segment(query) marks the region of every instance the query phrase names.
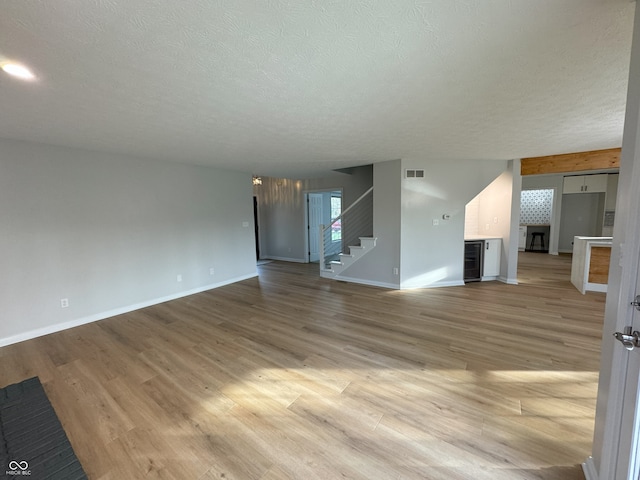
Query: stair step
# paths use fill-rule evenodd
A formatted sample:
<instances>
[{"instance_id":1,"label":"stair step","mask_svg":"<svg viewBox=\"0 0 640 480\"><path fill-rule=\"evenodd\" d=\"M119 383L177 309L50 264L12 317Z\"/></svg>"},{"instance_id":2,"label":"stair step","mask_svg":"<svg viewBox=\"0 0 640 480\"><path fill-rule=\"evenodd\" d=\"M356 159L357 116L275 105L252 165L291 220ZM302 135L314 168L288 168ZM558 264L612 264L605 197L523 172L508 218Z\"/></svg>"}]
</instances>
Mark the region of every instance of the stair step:
<instances>
[{"instance_id":1,"label":"stair step","mask_svg":"<svg viewBox=\"0 0 640 480\"><path fill-rule=\"evenodd\" d=\"M341 273L348 268L361 257L366 254L376 246L377 237L360 237L361 245L348 246L350 253L338 253L338 260L331 260L326 264L327 268L322 271L322 275L331 278L340 278Z\"/></svg>"},{"instance_id":2,"label":"stair step","mask_svg":"<svg viewBox=\"0 0 640 480\"><path fill-rule=\"evenodd\" d=\"M374 247L376 246L377 238L378 237L359 237L362 246L366 245L369 246Z\"/></svg>"}]
</instances>

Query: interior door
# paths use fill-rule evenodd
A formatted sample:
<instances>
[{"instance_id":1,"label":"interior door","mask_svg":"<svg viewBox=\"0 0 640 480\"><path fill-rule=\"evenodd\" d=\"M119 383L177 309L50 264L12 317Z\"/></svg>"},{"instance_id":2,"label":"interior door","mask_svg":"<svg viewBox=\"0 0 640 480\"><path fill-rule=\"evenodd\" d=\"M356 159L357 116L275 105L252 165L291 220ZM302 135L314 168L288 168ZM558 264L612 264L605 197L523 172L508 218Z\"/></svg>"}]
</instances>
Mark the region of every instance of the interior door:
<instances>
[{"instance_id":1,"label":"interior door","mask_svg":"<svg viewBox=\"0 0 640 480\"><path fill-rule=\"evenodd\" d=\"M617 259L621 271L620 280L619 293L616 299L618 327L635 337L634 332L640 331L640 312L633 303L639 301L637 297L640 293L640 216L637 209L640 203L640 17L636 9L634 28L628 93L620 168L620 175L616 209L619 217L614 225L613 235L614 243L620 242L618 259L612 254L612 266ZM631 351L624 351L622 344L618 344L613 356L612 379L616 376L618 369L623 378L614 385L622 385L607 392L609 399L613 398L613 406L607 409L607 417L612 417L614 426L610 430L619 435L608 440L618 448L611 454L616 460L614 464L615 472L608 477L624 480L638 480L640 476L640 408L639 398L640 376L640 342L636 341L636 347ZM610 299L611 291L607 297L607 307Z\"/></svg>"},{"instance_id":2,"label":"interior door","mask_svg":"<svg viewBox=\"0 0 640 480\"><path fill-rule=\"evenodd\" d=\"M320 234L319 227L322 221L322 202L323 198L322 194L316 193L309 193L307 198L308 214L308 228L309 260L311 262L319 261L319 238Z\"/></svg>"},{"instance_id":3,"label":"interior door","mask_svg":"<svg viewBox=\"0 0 640 480\"><path fill-rule=\"evenodd\" d=\"M632 303L640 292L640 216L638 212L640 200L640 17L636 9L634 28L625 120L620 163L619 185L616 203L616 217L614 226L608 291L605 310L605 325L602 347L602 359L594 440L595 461L585 463L587 478L601 480L639 480L639 423L640 349L637 345L632 351L625 350L624 345L610 338L613 329L618 334L627 334L624 329L631 329L630 338L634 338L633 332L640 330L640 313Z\"/></svg>"},{"instance_id":4,"label":"interior door","mask_svg":"<svg viewBox=\"0 0 640 480\"><path fill-rule=\"evenodd\" d=\"M612 478L624 480L640 480L640 217L637 212L637 207L640 203L640 190L637 186L640 181L640 144L636 144L632 155L623 149L624 154L628 157L634 156L632 163L627 157L621 165L621 170L625 175L623 185L619 192L618 199L622 206L619 210L624 227L619 224L614 227L614 244L617 238L625 238L624 243L619 245L616 256L612 255L612 263L617 259L621 271L619 287L613 290L618 295L610 300L616 300L619 331L615 335L621 343L615 342L613 377L619 370L621 379L616 384L621 386L609 392L610 400L613 404L608 413L613 417L620 411L619 420L615 421L612 429L615 435L610 440L615 447ZM613 293L609 292L607 299L608 303Z\"/></svg>"},{"instance_id":5,"label":"interior door","mask_svg":"<svg viewBox=\"0 0 640 480\"><path fill-rule=\"evenodd\" d=\"M640 480L640 404L639 400L640 374L640 350L637 346L628 352L626 375L626 380L622 404L622 417L618 459L615 478L630 480ZM640 337L640 310L640 296L635 300L639 305L633 308L631 330L622 334L628 334L637 342L636 338ZM640 283L640 278L636 277L636 291L639 295L638 287ZM640 264L638 270L640 274Z\"/></svg>"}]
</instances>

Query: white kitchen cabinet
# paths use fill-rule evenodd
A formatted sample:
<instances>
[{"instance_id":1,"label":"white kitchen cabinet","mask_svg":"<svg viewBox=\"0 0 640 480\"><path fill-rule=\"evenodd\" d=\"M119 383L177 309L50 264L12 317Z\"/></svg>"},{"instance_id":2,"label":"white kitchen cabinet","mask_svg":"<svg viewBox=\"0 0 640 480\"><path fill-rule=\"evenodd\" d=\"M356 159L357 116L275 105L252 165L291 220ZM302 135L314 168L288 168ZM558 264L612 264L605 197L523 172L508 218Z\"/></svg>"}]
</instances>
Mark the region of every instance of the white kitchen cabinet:
<instances>
[{"instance_id":1,"label":"white kitchen cabinet","mask_svg":"<svg viewBox=\"0 0 640 480\"><path fill-rule=\"evenodd\" d=\"M608 174L600 174L598 175L585 175L585 192L589 193L606 192L607 190Z\"/></svg>"},{"instance_id":2,"label":"white kitchen cabinet","mask_svg":"<svg viewBox=\"0 0 640 480\"><path fill-rule=\"evenodd\" d=\"M484 247L484 258L483 277L498 277L500 273L501 245L502 240L498 238L496 239L486 239Z\"/></svg>"},{"instance_id":3,"label":"white kitchen cabinet","mask_svg":"<svg viewBox=\"0 0 640 480\"><path fill-rule=\"evenodd\" d=\"M519 229L518 246L518 250L521 251L525 251L526 247L527 237L527 226L520 226Z\"/></svg>"},{"instance_id":4,"label":"white kitchen cabinet","mask_svg":"<svg viewBox=\"0 0 640 480\"><path fill-rule=\"evenodd\" d=\"M563 188L563 194L582 193L598 193L607 191L607 184L608 174L599 174L597 175L588 175L568 176L564 177Z\"/></svg>"},{"instance_id":5,"label":"white kitchen cabinet","mask_svg":"<svg viewBox=\"0 0 640 480\"><path fill-rule=\"evenodd\" d=\"M584 185L584 176L568 176L564 177L563 188L563 194L576 193L583 193Z\"/></svg>"}]
</instances>

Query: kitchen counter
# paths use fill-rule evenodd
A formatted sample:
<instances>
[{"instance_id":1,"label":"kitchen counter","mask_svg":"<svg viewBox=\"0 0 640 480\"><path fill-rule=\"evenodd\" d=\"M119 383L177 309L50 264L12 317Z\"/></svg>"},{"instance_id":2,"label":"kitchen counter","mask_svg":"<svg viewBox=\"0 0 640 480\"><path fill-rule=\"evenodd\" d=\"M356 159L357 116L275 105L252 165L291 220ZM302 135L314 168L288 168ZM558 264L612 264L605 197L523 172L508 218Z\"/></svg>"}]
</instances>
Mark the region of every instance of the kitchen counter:
<instances>
[{"instance_id":1,"label":"kitchen counter","mask_svg":"<svg viewBox=\"0 0 640 480\"><path fill-rule=\"evenodd\" d=\"M465 242L466 241L489 240L494 239L501 239L503 238L498 236L482 235L468 235L464 237Z\"/></svg>"}]
</instances>

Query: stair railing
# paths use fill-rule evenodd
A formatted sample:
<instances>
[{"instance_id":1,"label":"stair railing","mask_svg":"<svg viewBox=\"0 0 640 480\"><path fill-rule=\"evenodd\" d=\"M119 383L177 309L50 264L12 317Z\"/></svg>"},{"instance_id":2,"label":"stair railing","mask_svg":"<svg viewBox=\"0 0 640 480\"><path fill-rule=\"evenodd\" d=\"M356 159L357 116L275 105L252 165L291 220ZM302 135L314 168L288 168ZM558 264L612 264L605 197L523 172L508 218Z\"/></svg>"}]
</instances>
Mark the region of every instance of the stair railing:
<instances>
[{"instance_id":1,"label":"stair railing","mask_svg":"<svg viewBox=\"0 0 640 480\"><path fill-rule=\"evenodd\" d=\"M319 256L320 270L327 270L331 261L338 261L340 254L344 252L348 245L359 245L359 237L373 237L373 187L371 187L327 225L321 224L319 230Z\"/></svg>"}]
</instances>

